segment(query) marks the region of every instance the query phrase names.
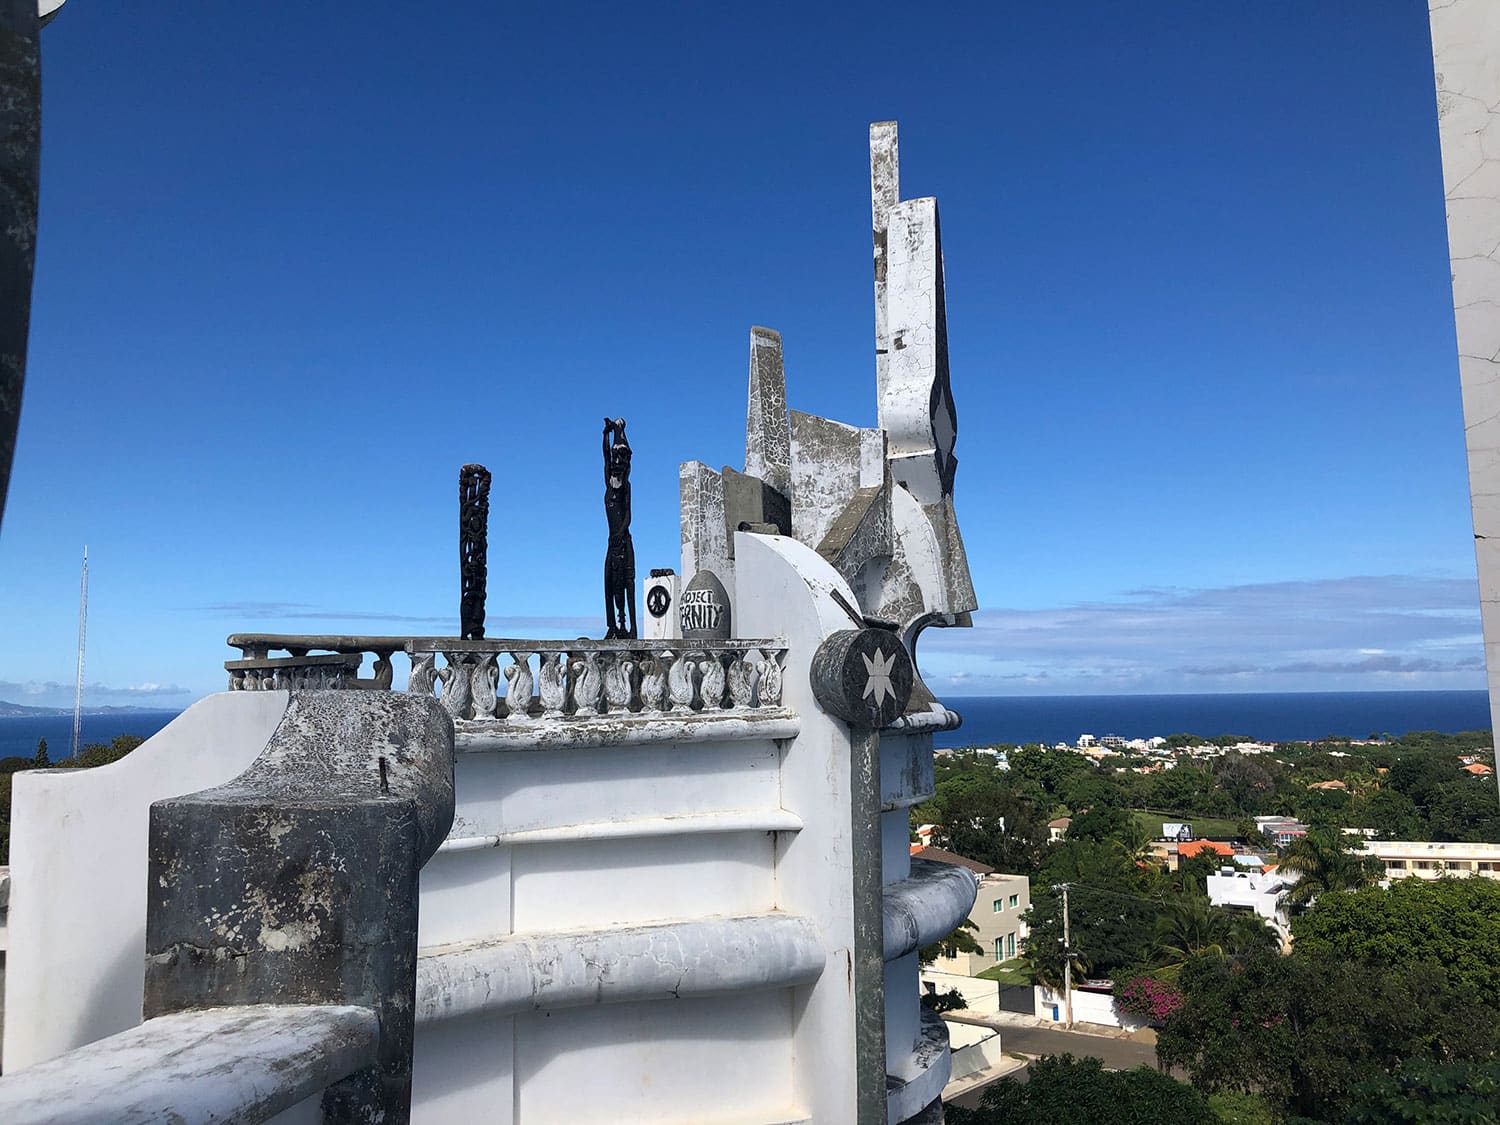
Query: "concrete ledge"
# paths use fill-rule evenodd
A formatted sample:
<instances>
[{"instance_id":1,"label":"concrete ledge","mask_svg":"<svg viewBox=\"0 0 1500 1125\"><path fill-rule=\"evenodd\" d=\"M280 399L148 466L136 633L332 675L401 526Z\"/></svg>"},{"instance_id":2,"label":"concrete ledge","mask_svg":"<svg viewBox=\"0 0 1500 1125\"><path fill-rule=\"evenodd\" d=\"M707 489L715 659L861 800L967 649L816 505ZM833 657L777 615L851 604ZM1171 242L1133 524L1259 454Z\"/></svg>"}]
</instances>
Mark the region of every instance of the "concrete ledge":
<instances>
[{"instance_id":1,"label":"concrete ledge","mask_svg":"<svg viewBox=\"0 0 1500 1125\"><path fill-rule=\"evenodd\" d=\"M962 724L962 717L960 713L946 708L941 704L935 702L930 710L912 712L901 716L882 729L896 732L915 733L957 730Z\"/></svg>"},{"instance_id":2,"label":"concrete ledge","mask_svg":"<svg viewBox=\"0 0 1500 1125\"><path fill-rule=\"evenodd\" d=\"M912 859L910 877L884 887L882 910L885 962L893 961L947 935L967 917L977 895L978 883L974 875L964 867L928 860Z\"/></svg>"},{"instance_id":3,"label":"concrete ledge","mask_svg":"<svg viewBox=\"0 0 1500 1125\"><path fill-rule=\"evenodd\" d=\"M418 958L416 1018L419 1024L481 1014L492 1016L633 1000L671 1000L689 996L793 986L819 977L827 959L812 922L797 915L770 914L714 918L613 929L518 935L491 941L444 946L421 951Z\"/></svg>"},{"instance_id":4,"label":"concrete ledge","mask_svg":"<svg viewBox=\"0 0 1500 1125\"><path fill-rule=\"evenodd\" d=\"M580 823L474 836L450 837L437 849L439 853L467 851L493 847L560 842L757 831L773 832L793 832L802 830L803 822L799 816L781 809L733 811Z\"/></svg>"},{"instance_id":5,"label":"concrete ledge","mask_svg":"<svg viewBox=\"0 0 1500 1125\"><path fill-rule=\"evenodd\" d=\"M887 1113L889 1122L919 1122L925 1120L921 1115L940 1098L949 1078L951 1062L947 1029L940 1014L924 1009L918 1039L901 1073L887 1076Z\"/></svg>"},{"instance_id":6,"label":"concrete ledge","mask_svg":"<svg viewBox=\"0 0 1500 1125\"><path fill-rule=\"evenodd\" d=\"M268 1005L189 1011L161 1017L0 1079L0 1119L10 1125L68 1122L72 1125L143 1125L172 1121L176 1125L234 1125L260 1122L375 1063L379 1031L375 1013L363 1007Z\"/></svg>"},{"instance_id":7,"label":"concrete ledge","mask_svg":"<svg viewBox=\"0 0 1500 1125\"><path fill-rule=\"evenodd\" d=\"M455 720L455 748L458 753L538 751L763 739L795 739L801 728L796 714L785 707L727 713L720 712L704 715L689 711L659 714L611 714L588 717L476 720Z\"/></svg>"}]
</instances>

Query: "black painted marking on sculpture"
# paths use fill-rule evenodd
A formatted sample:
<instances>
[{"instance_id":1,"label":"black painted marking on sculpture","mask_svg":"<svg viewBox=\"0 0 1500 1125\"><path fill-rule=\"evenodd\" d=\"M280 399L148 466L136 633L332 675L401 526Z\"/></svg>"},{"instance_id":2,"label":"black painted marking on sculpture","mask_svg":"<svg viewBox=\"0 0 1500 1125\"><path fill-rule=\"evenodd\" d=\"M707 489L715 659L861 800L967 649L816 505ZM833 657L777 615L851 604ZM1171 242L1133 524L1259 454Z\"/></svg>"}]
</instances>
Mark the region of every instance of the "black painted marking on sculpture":
<instances>
[{"instance_id":1,"label":"black painted marking on sculpture","mask_svg":"<svg viewBox=\"0 0 1500 1125\"><path fill-rule=\"evenodd\" d=\"M483 639L485 631L485 612L487 577L487 528L489 509L488 500L492 474L482 465L468 464L461 468L459 506L461 596L460 614L461 636L465 639Z\"/></svg>"},{"instance_id":2,"label":"black painted marking on sculpture","mask_svg":"<svg viewBox=\"0 0 1500 1125\"><path fill-rule=\"evenodd\" d=\"M654 585L649 588L646 595L646 607L651 615L655 618L663 618L670 609L672 598L666 587L661 585Z\"/></svg>"},{"instance_id":3,"label":"black painted marking on sculpture","mask_svg":"<svg viewBox=\"0 0 1500 1125\"><path fill-rule=\"evenodd\" d=\"M635 565L633 543L630 532L631 508L630 472L632 452L625 434L625 419L605 417L603 432L603 466L606 489L604 498L609 534L604 570L604 588L606 607L607 639L625 638L633 639L637 637L636 615L634 599Z\"/></svg>"}]
</instances>

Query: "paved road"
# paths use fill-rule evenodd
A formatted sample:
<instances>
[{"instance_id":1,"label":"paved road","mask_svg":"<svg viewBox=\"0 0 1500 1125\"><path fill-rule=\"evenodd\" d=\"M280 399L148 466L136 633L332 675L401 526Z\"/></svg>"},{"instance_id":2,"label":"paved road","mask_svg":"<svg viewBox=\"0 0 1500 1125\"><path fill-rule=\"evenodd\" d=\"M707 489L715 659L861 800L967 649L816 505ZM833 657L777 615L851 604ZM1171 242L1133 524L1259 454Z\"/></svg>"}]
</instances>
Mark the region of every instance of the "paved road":
<instances>
[{"instance_id":1,"label":"paved road","mask_svg":"<svg viewBox=\"0 0 1500 1125\"><path fill-rule=\"evenodd\" d=\"M1001 1030L1001 1042L1003 1051L1037 1055L1070 1053L1078 1057L1094 1056L1102 1059L1106 1067L1112 1069L1125 1069L1139 1065L1156 1066L1155 1045L1124 1039L1115 1039L1042 1027L1005 1026ZM982 1087L954 1098L951 1104L969 1108L978 1108L983 1091ZM1022 1070L1016 1077L1025 1077Z\"/></svg>"}]
</instances>

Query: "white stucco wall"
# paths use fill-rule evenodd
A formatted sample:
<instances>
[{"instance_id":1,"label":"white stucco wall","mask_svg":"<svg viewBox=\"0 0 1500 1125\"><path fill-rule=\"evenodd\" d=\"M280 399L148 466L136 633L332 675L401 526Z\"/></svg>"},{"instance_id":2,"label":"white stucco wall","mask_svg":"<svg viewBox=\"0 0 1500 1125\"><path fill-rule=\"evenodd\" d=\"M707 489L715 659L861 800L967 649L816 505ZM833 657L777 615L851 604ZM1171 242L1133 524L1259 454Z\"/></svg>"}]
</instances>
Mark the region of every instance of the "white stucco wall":
<instances>
[{"instance_id":1,"label":"white stucco wall","mask_svg":"<svg viewBox=\"0 0 1500 1125\"><path fill-rule=\"evenodd\" d=\"M1500 730L1500 6L1490 0L1430 0L1430 21L1456 330L1458 365L1463 404L1484 640L1493 729Z\"/></svg>"},{"instance_id":2,"label":"white stucco wall","mask_svg":"<svg viewBox=\"0 0 1500 1125\"><path fill-rule=\"evenodd\" d=\"M286 692L222 693L198 702L124 759L95 769L30 770L15 774L12 805L10 934L5 985L4 1069L7 1073L140 1023L144 975L148 808L152 802L223 783L244 770L264 746L287 706Z\"/></svg>"}]
</instances>

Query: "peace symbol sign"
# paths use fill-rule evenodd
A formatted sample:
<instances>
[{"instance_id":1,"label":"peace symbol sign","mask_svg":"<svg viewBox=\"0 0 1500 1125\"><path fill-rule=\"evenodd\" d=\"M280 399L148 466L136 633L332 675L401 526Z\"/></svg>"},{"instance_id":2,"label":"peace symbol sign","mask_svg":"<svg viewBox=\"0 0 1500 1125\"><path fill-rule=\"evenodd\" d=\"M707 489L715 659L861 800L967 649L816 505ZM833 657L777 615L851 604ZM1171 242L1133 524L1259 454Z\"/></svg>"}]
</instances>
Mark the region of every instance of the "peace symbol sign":
<instances>
[{"instance_id":1,"label":"peace symbol sign","mask_svg":"<svg viewBox=\"0 0 1500 1125\"><path fill-rule=\"evenodd\" d=\"M662 585L657 585L648 589L646 597L646 607L651 615L656 618L663 618L667 613L671 604L671 597L666 587Z\"/></svg>"}]
</instances>

